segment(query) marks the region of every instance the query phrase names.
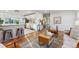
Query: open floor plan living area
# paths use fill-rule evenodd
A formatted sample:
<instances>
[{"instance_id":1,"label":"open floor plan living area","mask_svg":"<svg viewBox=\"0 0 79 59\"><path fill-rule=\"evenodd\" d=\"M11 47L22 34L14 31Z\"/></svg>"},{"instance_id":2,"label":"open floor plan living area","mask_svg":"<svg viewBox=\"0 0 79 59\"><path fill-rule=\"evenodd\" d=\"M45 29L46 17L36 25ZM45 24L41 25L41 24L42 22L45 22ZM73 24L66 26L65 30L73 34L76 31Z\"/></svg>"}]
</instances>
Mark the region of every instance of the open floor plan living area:
<instances>
[{"instance_id":1,"label":"open floor plan living area","mask_svg":"<svg viewBox=\"0 0 79 59\"><path fill-rule=\"evenodd\" d=\"M0 48L79 48L79 10L0 10Z\"/></svg>"}]
</instances>

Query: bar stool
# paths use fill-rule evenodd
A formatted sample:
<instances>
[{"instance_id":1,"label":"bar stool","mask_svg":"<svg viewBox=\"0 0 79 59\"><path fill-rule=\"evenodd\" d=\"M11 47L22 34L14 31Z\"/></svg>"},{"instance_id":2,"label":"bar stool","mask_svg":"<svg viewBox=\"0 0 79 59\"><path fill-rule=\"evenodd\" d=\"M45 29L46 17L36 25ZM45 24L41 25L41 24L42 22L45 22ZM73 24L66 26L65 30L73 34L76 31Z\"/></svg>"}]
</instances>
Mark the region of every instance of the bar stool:
<instances>
[{"instance_id":1,"label":"bar stool","mask_svg":"<svg viewBox=\"0 0 79 59\"><path fill-rule=\"evenodd\" d=\"M10 29L8 30L4 30L3 35L3 42L8 41L8 40L12 39L13 35L12 34L12 30Z\"/></svg>"},{"instance_id":2,"label":"bar stool","mask_svg":"<svg viewBox=\"0 0 79 59\"><path fill-rule=\"evenodd\" d=\"M18 28L16 32L16 36L19 36L17 37L22 36L24 35L24 29L22 28Z\"/></svg>"},{"instance_id":3,"label":"bar stool","mask_svg":"<svg viewBox=\"0 0 79 59\"><path fill-rule=\"evenodd\" d=\"M17 43L20 44L22 44L26 39L24 35L24 29L22 28L18 28L16 32L16 35L18 39Z\"/></svg>"}]
</instances>

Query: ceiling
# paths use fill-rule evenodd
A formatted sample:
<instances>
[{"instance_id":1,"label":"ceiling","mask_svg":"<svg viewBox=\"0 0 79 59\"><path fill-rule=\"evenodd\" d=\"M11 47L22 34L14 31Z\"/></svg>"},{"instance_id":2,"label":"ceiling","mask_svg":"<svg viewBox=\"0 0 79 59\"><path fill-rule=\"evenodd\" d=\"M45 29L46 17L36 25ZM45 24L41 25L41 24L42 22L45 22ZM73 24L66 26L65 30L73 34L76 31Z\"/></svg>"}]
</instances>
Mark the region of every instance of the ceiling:
<instances>
[{"instance_id":1,"label":"ceiling","mask_svg":"<svg viewBox=\"0 0 79 59\"><path fill-rule=\"evenodd\" d=\"M35 11L29 10L0 10L0 13L7 13L19 15L27 15L33 13L35 13Z\"/></svg>"},{"instance_id":2,"label":"ceiling","mask_svg":"<svg viewBox=\"0 0 79 59\"><path fill-rule=\"evenodd\" d=\"M9 13L20 15L28 15L39 12L40 13L52 13L65 11L76 11L74 10L0 10L0 12Z\"/></svg>"}]
</instances>

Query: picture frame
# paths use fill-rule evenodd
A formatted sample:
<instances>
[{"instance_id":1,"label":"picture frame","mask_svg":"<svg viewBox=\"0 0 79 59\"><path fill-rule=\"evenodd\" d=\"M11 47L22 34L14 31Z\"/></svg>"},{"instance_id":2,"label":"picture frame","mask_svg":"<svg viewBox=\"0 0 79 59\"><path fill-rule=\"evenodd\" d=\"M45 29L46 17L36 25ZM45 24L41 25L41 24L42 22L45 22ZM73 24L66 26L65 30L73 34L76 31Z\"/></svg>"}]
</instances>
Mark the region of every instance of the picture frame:
<instances>
[{"instance_id":1,"label":"picture frame","mask_svg":"<svg viewBox=\"0 0 79 59\"><path fill-rule=\"evenodd\" d=\"M61 24L61 16L56 16L58 17L53 17L53 23L56 24Z\"/></svg>"}]
</instances>

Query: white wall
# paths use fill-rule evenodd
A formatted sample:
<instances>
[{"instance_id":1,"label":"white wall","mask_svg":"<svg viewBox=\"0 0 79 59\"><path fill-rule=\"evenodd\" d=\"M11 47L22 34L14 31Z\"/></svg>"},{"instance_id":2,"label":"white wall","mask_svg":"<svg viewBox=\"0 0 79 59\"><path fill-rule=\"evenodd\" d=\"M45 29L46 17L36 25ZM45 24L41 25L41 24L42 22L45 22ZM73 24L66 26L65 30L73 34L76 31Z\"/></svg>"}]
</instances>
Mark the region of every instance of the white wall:
<instances>
[{"instance_id":1,"label":"white wall","mask_svg":"<svg viewBox=\"0 0 79 59\"><path fill-rule=\"evenodd\" d=\"M59 30L69 30L71 26L72 27L73 27L76 17L76 12L72 11L62 11L60 12L51 13L50 16L50 22L51 28L55 28L56 26L57 25L53 23L53 17L55 17L60 16L62 21L62 22L63 23L59 24L58 25Z\"/></svg>"}]
</instances>

